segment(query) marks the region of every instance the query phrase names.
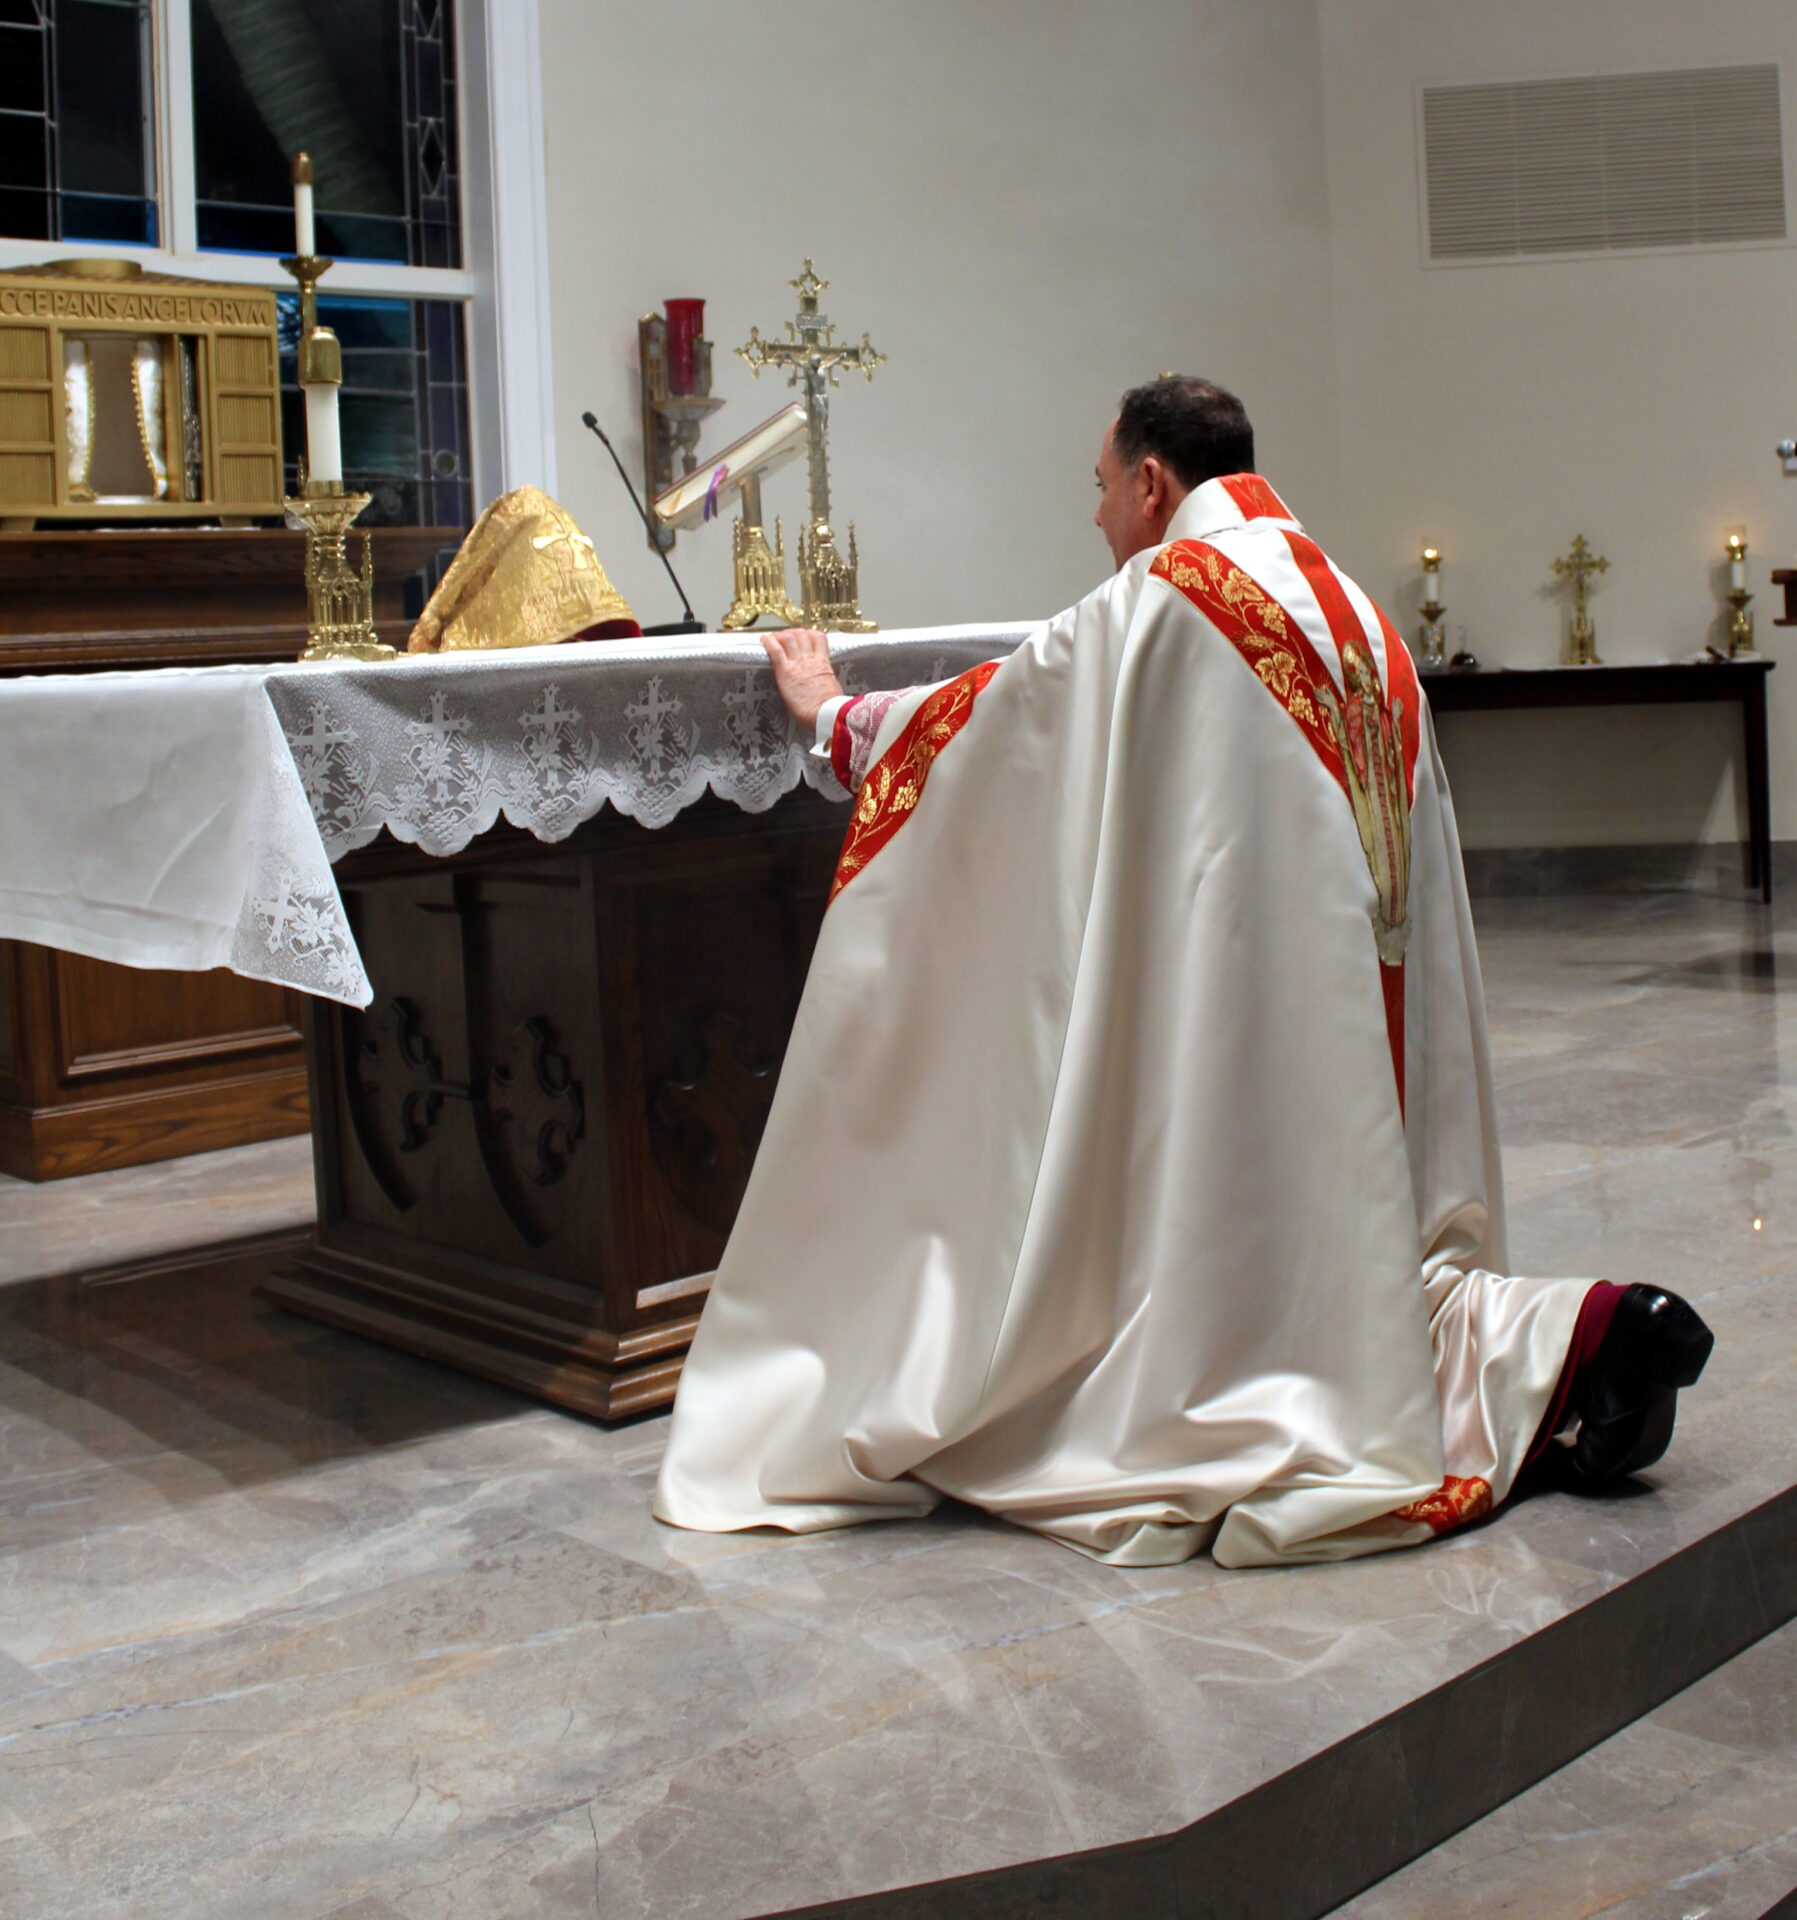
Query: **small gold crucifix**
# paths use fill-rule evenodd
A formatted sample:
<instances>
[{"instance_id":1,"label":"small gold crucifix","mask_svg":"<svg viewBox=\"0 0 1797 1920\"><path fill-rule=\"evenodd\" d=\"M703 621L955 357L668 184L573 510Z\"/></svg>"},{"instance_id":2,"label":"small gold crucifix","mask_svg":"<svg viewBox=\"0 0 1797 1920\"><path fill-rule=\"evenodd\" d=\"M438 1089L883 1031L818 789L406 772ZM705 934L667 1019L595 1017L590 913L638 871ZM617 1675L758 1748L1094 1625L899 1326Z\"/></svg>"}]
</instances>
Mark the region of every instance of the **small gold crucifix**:
<instances>
[{"instance_id":1,"label":"small gold crucifix","mask_svg":"<svg viewBox=\"0 0 1797 1920\"><path fill-rule=\"evenodd\" d=\"M1561 579L1572 578L1574 585L1573 613L1567 663L1573 665L1601 664L1595 649L1595 628L1588 611L1588 583L1591 577L1606 572L1610 564L1605 556L1594 554L1582 533L1576 536L1567 556L1552 561L1552 569Z\"/></svg>"},{"instance_id":2,"label":"small gold crucifix","mask_svg":"<svg viewBox=\"0 0 1797 1920\"><path fill-rule=\"evenodd\" d=\"M788 341L765 341L753 327L747 343L735 350L758 378L764 366L787 371L789 386L803 385L808 422L810 526L800 533L800 568L804 617L811 624L839 631L872 631L859 611L856 557L851 526L850 557L845 561L837 551L830 521L830 496L827 453L828 391L838 386L842 371L860 372L867 381L887 356L873 349L867 333L856 347L834 342L834 325L819 310L818 296L830 284L816 275L810 258L800 277L789 284L800 297L797 319L787 322Z\"/></svg>"}]
</instances>

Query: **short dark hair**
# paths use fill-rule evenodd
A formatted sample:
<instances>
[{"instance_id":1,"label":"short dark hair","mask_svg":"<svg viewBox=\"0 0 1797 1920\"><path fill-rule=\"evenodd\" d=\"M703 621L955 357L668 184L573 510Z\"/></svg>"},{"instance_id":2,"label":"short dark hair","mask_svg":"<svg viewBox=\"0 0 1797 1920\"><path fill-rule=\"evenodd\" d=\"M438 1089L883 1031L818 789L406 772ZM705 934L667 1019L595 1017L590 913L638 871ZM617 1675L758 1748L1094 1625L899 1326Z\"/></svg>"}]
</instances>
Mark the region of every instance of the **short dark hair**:
<instances>
[{"instance_id":1,"label":"short dark hair","mask_svg":"<svg viewBox=\"0 0 1797 1920\"><path fill-rule=\"evenodd\" d=\"M1112 443L1118 461L1126 471L1135 469L1148 454L1156 457L1189 489L1219 476L1255 470L1253 430L1242 402L1223 388L1197 377L1169 374L1127 391L1120 402Z\"/></svg>"}]
</instances>

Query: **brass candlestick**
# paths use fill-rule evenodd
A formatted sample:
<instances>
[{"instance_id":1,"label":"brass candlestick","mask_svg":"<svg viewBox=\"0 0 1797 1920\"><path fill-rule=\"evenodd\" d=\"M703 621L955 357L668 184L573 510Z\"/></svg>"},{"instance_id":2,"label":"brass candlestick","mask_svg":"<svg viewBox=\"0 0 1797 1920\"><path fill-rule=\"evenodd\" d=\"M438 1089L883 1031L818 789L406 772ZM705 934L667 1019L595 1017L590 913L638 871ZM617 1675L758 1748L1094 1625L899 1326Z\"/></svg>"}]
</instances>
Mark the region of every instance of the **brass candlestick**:
<instances>
[{"instance_id":1,"label":"brass candlestick","mask_svg":"<svg viewBox=\"0 0 1797 1920\"><path fill-rule=\"evenodd\" d=\"M1445 663L1445 632L1442 621L1446 605L1438 601L1440 557L1439 550L1429 545L1423 551L1421 558L1425 597L1418 609L1423 623L1420 632L1420 666L1426 669L1440 669Z\"/></svg>"},{"instance_id":2,"label":"brass candlestick","mask_svg":"<svg viewBox=\"0 0 1797 1920\"><path fill-rule=\"evenodd\" d=\"M1595 627L1588 610L1588 579L1608 570L1609 563L1606 557L1594 554L1581 532L1575 539L1567 556L1554 560L1552 570L1563 579L1569 577L1574 581L1573 615L1568 644L1567 664L1576 666L1602 664L1595 650Z\"/></svg>"},{"instance_id":3,"label":"brass candlestick","mask_svg":"<svg viewBox=\"0 0 1797 1920\"><path fill-rule=\"evenodd\" d=\"M1744 583L1745 575L1744 563L1748 548L1744 533L1731 533L1725 541L1731 573L1731 588L1725 596L1732 610L1727 627L1728 644L1726 659L1756 659L1754 617L1747 609L1754 596L1745 586L1732 584L1737 577Z\"/></svg>"},{"instance_id":4,"label":"brass candlestick","mask_svg":"<svg viewBox=\"0 0 1797 1920\"><path fill-rule=\"evenodd\" d=\"M762 617L771 617L790 627L803 623L805 615L786 595L783 536L778 516L772 547L764 530L760 475L752 475L743 482L741 515L733 523L734 596L732 604L721 623L722 632L746 630Z\"/></svg>"},{"instance_id":5,"label":"brass candlestick","mask_svg":"<svg viewBox=\"0 0 1797 1920\"><path fill-rule=\"evenodd\" d=\"M300 657L302 663L339 660L388 661L399 658L397 650L380 641L372 620L372 556L370 535L364 530L360 570L352 568L345 543L348 530L373 496L346 492L340 482L304 481L299 497L284 500L287 523L306 534L305 574L308 600L308 645Z\"/></svg>"},{"instance_id":6,"label":"brass candlestick","mask_svg":"<svg viewBox=\"0 0 1797 1920\"><path fill-rule=\"evenodd\" d=\"M308 605L308 645L299 657L302 663L337 660L388 661L399 658L397 650L379 641L372 618L372 542L364 529L360 571L351 567L345 542L348 529L371 501L372 495L346 492L341 480L312 480L302 462L299 495L282 501L287 524L306 534L305 571ZM333 331L317 325L316 284L334 263L328 258L309 254L286 257L280 262L299 284L301 319L297 358L301 389L341 385L341 347ZM311 181L310 161L302 153L294 162L295 183Z\"/></svg>"}]
</instances>

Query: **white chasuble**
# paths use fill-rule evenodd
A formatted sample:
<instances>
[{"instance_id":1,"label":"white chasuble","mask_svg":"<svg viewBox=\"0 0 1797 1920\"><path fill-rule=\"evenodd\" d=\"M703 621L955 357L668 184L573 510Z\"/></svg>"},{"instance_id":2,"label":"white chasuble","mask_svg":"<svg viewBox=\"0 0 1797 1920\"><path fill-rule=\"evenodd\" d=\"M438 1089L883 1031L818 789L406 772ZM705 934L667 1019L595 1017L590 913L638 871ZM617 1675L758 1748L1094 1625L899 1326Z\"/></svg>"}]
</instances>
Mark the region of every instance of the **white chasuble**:
<instances>
[{"instance_id":1,"label":"white chasuble","mask_svg":"<svg viewBox=\"0 0 1797 1920\"><path fill-rule=\"evenodd\" d=\"M1264 481L1236 475L1187 496L1160 551L1142 554L1004 661L896 701L882 717L761 1148L680 1384L654 1511L680 1527L818 1529L927 1512L944 1493L1119 1564L1176 1562L1207 1546L1225 1566L1335 1559L1424 1540L1504 1499L1548 1410L1588 1282L1508 1277L1481 988L1453 815L1414 671L1388 622L1314 547Z\"/></svg>"}]
</instances>

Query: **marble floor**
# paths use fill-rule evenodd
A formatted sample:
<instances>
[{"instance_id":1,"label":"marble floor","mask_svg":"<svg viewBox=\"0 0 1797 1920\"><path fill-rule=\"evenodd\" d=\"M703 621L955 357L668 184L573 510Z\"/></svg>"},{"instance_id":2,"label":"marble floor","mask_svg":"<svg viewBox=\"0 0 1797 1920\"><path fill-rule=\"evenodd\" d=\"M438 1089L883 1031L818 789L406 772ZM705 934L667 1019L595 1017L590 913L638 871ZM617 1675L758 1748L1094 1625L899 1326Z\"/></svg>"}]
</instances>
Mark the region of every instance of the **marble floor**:
<instances>
[{"instance_id":1,"label":"marble floor","mask_svg":"<svg viewBox=\"0 0 1797 1920\"><path fill-rule=\"evenodd\" d=\"M14 1281L135 1268L189 1250L243 1238L305 1229L315 1218L310 1138L304 1136L35 1185L0 1173L0 1286Z\"/></svg>"},{"instance_id":2,"label":"marble floor","mask_svg":"<svg viewBox=\"0 0 1797 1920\"><path fill-rule=\"evenodd\" d=\"M1501 1920L1760 1920L1797 1886L1797 1623L1776 1632L1574 1762L1335 1912L1334 1920L1447 1920L1460 1915Z\"/></svg>"},{"instance_id":3,"label":"marble floor","mask_svg":"<svg viewBox=\"0 0 1797 1920\"><path fill-rule=\"evenodd\" d=\"M72 1270L142 1260L145 1223L174 1183L198 1244L303 1219L293 1145L0 1195L0 1912L12 1920L558 1920L729 1920L1174 1833L1797 1485L1788 1385L1797 1351L1797 909L1675 891L1616 898L1491 901L1480 911L1519 1268L1665 1281L1699 1300L1721 1343L1666 1462L1629 1497L1589 1504L1541 1496L1435 1548L1339 1568L1227 1574L1212 1567L1112 1570L966 1512L806 1539L684 1536L647 1517L664 1422L607 1430L259 1304L253 1259L163 1269L119 1285L81 1285ZM1489 1905L1500 1850L1474 1828L1406 1871L1443 1874L1426 1898L1358 1914L1746 1914L1745 1854L1790 1843L1790 1745L1765 1732L1735 1741L1753 1788L1721 1793L1708 1860L1592 1849L1577 1906ZM1692 1767L1723 1779L1712 1719L1672 1719ZM1171 1912L1172 1855L1146 1862L1138 1916ZM1579 1815L1548 1781L1536 1838L1544 1845ZM1747 1658L1789 1662L1788 1633ZM1790 1695L1748 1680L1768 1716ZM1407 1897L1397 1878L1362 1899Z\"/></svg>"}]
</instances>

